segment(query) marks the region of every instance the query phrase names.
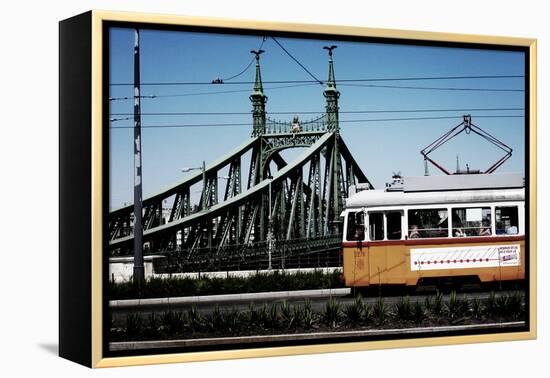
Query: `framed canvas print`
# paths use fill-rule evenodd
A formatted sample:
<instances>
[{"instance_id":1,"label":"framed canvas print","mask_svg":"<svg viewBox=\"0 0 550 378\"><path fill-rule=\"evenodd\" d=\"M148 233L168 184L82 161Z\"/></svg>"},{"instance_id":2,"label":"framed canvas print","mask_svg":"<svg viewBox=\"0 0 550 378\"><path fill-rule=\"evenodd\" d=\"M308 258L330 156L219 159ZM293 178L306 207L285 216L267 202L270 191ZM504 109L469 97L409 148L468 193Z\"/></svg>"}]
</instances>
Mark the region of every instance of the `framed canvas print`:
<instances>
[{"instance_id":1,"label":"framed canvas print","mask_svg":"<svg viewBox=\"0 0 550 378\"><path fill-rule=\"evenodd\" d=\"M525 339L536 338L536 40L319 25L272 23L161 15L92 11L60 22L60 356L91 367L100 367Z\"/></svg>"}]
</instances>

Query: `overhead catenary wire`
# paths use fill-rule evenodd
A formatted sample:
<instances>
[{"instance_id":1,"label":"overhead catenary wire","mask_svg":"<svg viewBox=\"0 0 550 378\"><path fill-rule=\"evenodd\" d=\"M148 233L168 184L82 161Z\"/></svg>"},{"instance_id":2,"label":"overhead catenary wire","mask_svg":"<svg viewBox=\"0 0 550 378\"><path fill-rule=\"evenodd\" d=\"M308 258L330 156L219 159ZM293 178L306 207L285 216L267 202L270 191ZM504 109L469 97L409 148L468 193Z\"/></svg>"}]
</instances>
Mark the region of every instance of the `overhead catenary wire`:
<instances>
[{"instance_id":1,"label":"overhead catenary wire","mask_svg":"<svg viewBox=\"0 0 550 378\"><path fill-rule=\"evenodd\" d=\"M310 76L318 83L321 85L325 84L320 80L312 73L296 58L274 37L272 35L271 38L288 56L294 61Z\"/></svg>"},{"instance_id":2,"label":"overhead catenary wire","mask_svg":"<svg viewBox=\"0 0 550 378\"><path fill-rule=\"evenodd\" d=\"M483 111L523 111L524 107L510 107L488 108L471 108L465 107L463 108L422 109L409 109L359 110L339 111L340 114L373 114L396 113L421 113L444 112L449 112L460 111L464 112ZM252 112L142 112L141 116L217 116L240 115L250 115ZM266 112L267 115L287 115L310 114L321 114L325 111L304 111L296 110L294 111L274 111ZM134 113L111 113L111 116L130 116ZM133 117L125 117L127 118L111 119L111 121L115 121L127 119L131 119Z\"/></svg>"},{"instance_id":3,"label":"overhead catenary wire","mask_svg":"<svg viewBox=\"0 0 550 378\"><path fill-rule=\"evenodd\" d=\"M483 92L524 92L524 89L508 88L479 88L457 87L429 87L407 86L370 85L352 84L339 84L345 86L380 88L412 90L426 90L449 91L466 91L470 92L474 91ZM181 97L207 95L224 94L235 93L250 92L247 88L246 90L217 91L213 92L197 92L178 94L156 95L139 96L142 98L148 98L153 99L158 98ZM302 84L265 88L267 90L290 88L312 85L311 83L309 84ZM125 96L123 97L110 97L108 101L125 100L133 100L134 97Z\"/></svg>"},{"instance_id":4,"label":"overhead catenary wire","mask_svg":"<svg viewBox=\"0 0 550 378\"><path fill-rule=\"evenodd\" d=\"M428 76L381 78L357 78L339 79L337 83L354 82L372 82L395 81L413 81L436 80L450 80L483 79L495 79L518 78L524 78L525 75L460 75L458 76ZM144 82L139 84L142 86L169 86L202 85L216 85L209 81L188 82L182 81L179 82L175 81L173 82ZM313 83L317 84L320 82L324 84L325 82L316 78L313 80L283 80L263 81L263 84L279 84L302 83ZM254 84L254 81L236 81L224 83L230 85L250 85ZM133 86L133 83L110 83L109 86Z\"/></svg>"},{"instance_id":5,"label":"overhead catenary wire","mask_svg":"<svg viewBox=\"0 0 550 378\"><path fill-rule=\"evenodd\" d=\"M460 87L431 87L409 86L384 85L370 84L354 84L344 83L340 86L358 87L379 88L397 89L418 90L428 90L451 91L469 91L492 92L524 92L524 89L518 88L482 88Z\"/></svg>"},{"instance_id":6,"label":"overhead catenary wire","mask_svg":"<svg viewBox=\"0 0 550 378\"><path fill-rule=\"evenodd\" d=\"M252 126L252 123L211 123L209 124L185 124L163 125L142 125L141 127L146 129L161 128L182 128L215 127L229 127L248 126ZM350 123L373 122L402 121L438 120L451 119L456 119L462 116L446 116L442 117L417 117L395 118L364 119L346 120L340 120L339 123ZM479 118L524 118L524 115L472 115L472 117ZM110 129L133 129L134 126L111 126Z\"/></svg>"},{"instance_id":7,"label":"overhead catenary wire","mask_svg":"<svg viewBox=\"0 0 550 378\"><path fill-rule=\"evenodd\" d=\"M225 78L221 78L222 84L225 84L229 81L240 76L246 72L251 66L254 62L255 61L255 57L253 57L248 64L243 70L236 74L232 76ZM256 50L261 50L264 44L267 39L267 37L262 37L262 41L258 49Z\"/></svg>"},{"instance_id":8,"label":"overhead catenary wire","mask_svg":"<svg viewBox=\"0 0 550 378\"><path fill-rule=\"evenodd\" d=\"M241 90L215 91L207 92L196 92L177 94L155 95L150 95L140 96L140 98L146 98L150 99L161 98L180 97L197 96L209 95L224 94L241 93L250 92L250 89L243 89ZM301 87L315 85L312 83L306 83L302 84L299 84L280 86L265 88L267 90L276 90L280 89ZM134 100L134 96L124 96L122 97L109 97L109 101Z\"/></svg>"}]
</instances>

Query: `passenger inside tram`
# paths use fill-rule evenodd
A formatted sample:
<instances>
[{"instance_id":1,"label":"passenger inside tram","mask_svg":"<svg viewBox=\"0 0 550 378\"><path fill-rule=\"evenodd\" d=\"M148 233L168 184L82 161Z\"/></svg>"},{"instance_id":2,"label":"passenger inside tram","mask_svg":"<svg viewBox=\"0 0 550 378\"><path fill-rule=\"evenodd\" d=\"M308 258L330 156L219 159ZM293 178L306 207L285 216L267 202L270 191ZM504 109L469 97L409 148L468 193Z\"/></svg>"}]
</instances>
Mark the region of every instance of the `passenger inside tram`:
<instances>
[{"instance_id":1,"label":"passenger inside tram","mask_svg":"<svg viewBox=\"0 0 550 378\"><path fill-rule=\"evenodd\" d=\"M364 240L364 226L362 225L357 225L354 235L354 240L360 241Z\"/></svg>"},{"instance_id":2,"label":"passenger inside tram","mask_svg":"<svg viewBox=\"0 0 550 378\"><path fill-rule=\"evenodd\" d=\"M410 233L409 234L409 238L420 238L421 236L419 232L418 226L416 225L411 225Z\"/></svg>"},{"instance_id":3,"label":"passenger inside tram","mask_svg":"<svg viewBox=\"0 0 550 378\"><path fill-rule=\"evenodd\" d=\"M364 228L365 230L364 219L364 212L351 212L348 214L347 237L347 241L363 241L365 235Z\"/></svg>"},{"instance_id":4,"label":"passenger inside tram","mask_svg":"<svg viewBox=\"0 0 550 378\"><path fill-rule=\"evenodd\" d=\"M461 222L455 222L455 226L453 230L453 236L456 237L462 237L466 236L466 235L463 230L463 226Z\"/></svg>"},{"instance_id":5,"label":"passenger inside tram","mask_svg":"<svg viewBox=\"0 0 550 378\"><path fill-rule=\"evenodd\" d=\"M481 227L479 232L479 236L490 236L491 234L491 228L490 221L486 219L484 219L482 223L482 227Z\"/></svg>"},{"instance_id":6,"label":"passenger inside tram","mask_svg":"<svg viewBox=\"0 0 550 378\"><path fill-rule=\"evenodd\" d=\"M502 222L498 221L500 222L496 222L496 234L499 235L505 234L505 230Z\"/></svg>"}]
</instances>

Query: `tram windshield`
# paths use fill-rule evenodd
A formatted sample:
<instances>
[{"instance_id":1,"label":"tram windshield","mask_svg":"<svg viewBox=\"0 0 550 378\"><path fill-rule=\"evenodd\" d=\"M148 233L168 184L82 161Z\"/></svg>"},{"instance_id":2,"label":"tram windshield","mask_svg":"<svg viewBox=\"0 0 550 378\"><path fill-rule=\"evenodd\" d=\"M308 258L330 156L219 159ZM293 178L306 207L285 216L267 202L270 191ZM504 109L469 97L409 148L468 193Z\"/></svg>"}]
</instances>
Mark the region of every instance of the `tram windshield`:
<instances>
[{"instance_id":1,"label":"tram windshield","mask_svg":"<svg viewBox=\"0 0 550 378\"><path fill-rule=\"evenodd\" d=\"M365 236L364 211L359 211L357 212L349 212L347 220L347 227L346 240L351 241L363 241Z\"/></svg>"}]
</instances>

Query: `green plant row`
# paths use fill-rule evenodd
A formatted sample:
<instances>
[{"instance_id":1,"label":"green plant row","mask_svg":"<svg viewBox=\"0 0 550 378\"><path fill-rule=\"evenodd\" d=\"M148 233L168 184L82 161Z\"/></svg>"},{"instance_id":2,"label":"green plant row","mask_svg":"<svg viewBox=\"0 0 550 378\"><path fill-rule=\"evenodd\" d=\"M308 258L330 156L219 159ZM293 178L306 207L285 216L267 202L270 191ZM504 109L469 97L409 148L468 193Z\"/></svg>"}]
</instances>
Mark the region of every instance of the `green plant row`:
<instances>
[{"instance_id":1,"label":"green plant row","mask_svg":"<svg viewBox=\"0 0 550 378\"><path fill-rule=\"evenodd\" d=\"M336 270L326 273L321 270L291 273L276 271L269 273L256 273L247 277L236 277L232 276L221 278L204 277L200 278L177 277L169 278L152 278L147 280L142 289L141 298L148 298L209 295L244 293L302 290L336 288L345 287L340 279L340 272ZM132 281L120 283L111 281L109 285L109 300L139 298Z\"/></svg>"},{"instance_id":2,"label":"green plant row","mask_svg":"<svg viewBox=\"0 0 550 378\"><path fill-rule=\"evenodd\" d=\"M525 319L524 294L519 292L497 296L493 293L486 300L468 299L453 292L445 302L441 293L423 300L411 302L409 297L401 297L397 304L389 305L381 298L373 304L366 304L359 295L351 304L343 305L331 298L321 312L314 312L308 299L302 304L292 305L285 301L279 305L255 307L251 304L247 310L241 311L235 309L223 311L217 307L210 314L201 314L195 307L183 312L168 311L159 314L153 313L144 319L137 314L127 314L125 324L117 327L113 322L111 326L111 340L169 339L178 338L224 336L239 336L269 334L284 332L306 332L314 330L351 329L388 326L400 328L413 326L484 322Z\"/></svg>"}]
</instances>

